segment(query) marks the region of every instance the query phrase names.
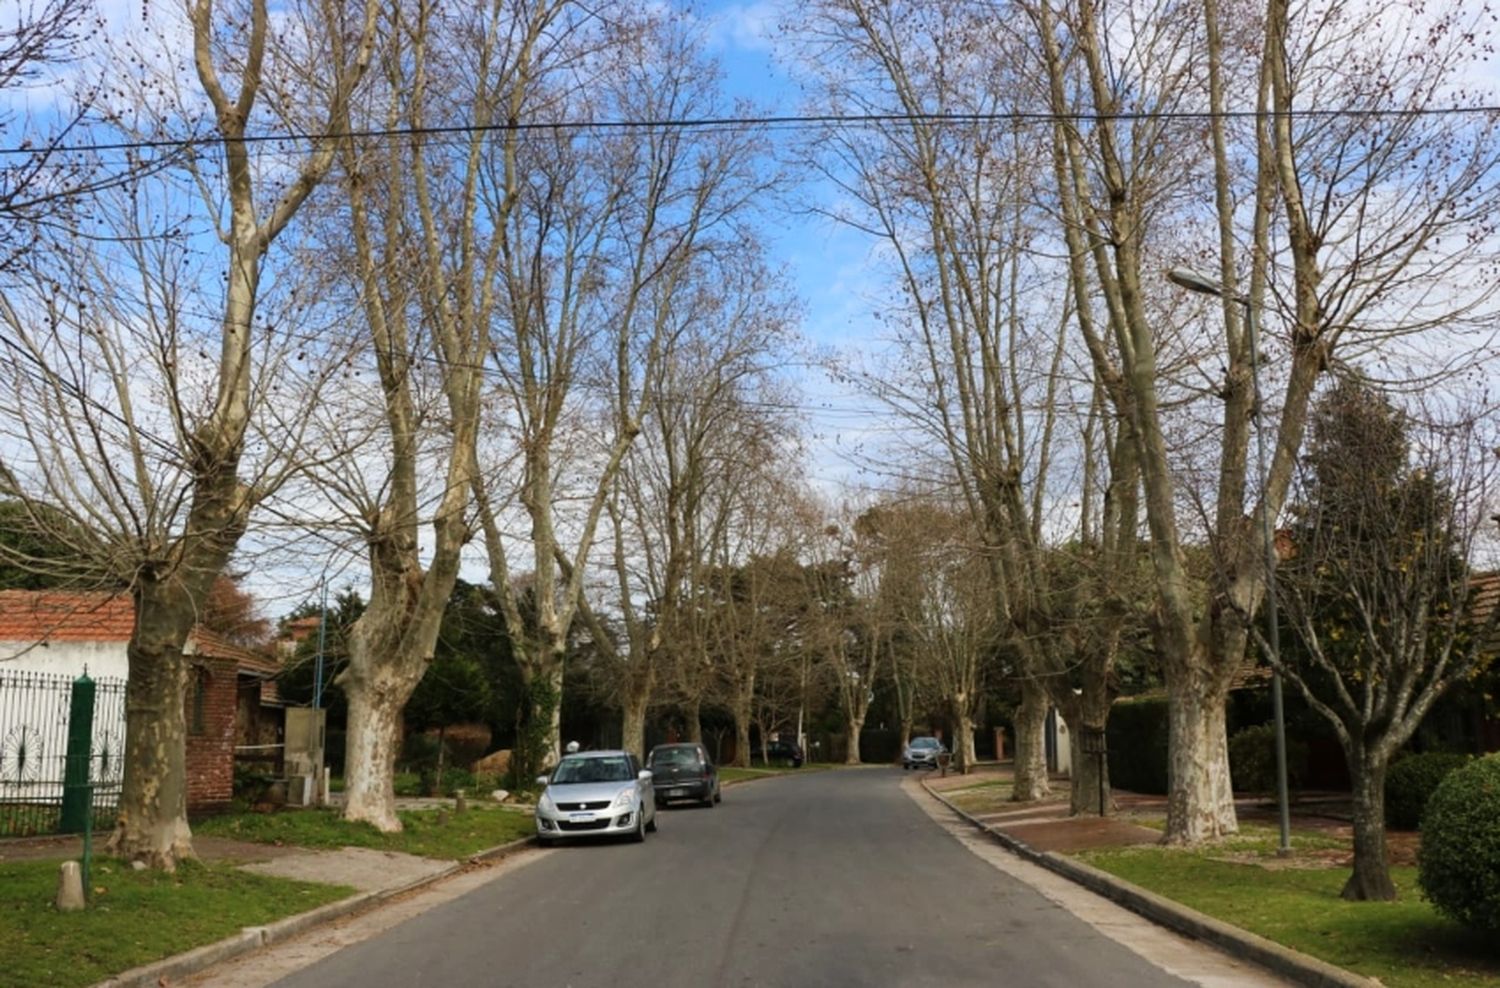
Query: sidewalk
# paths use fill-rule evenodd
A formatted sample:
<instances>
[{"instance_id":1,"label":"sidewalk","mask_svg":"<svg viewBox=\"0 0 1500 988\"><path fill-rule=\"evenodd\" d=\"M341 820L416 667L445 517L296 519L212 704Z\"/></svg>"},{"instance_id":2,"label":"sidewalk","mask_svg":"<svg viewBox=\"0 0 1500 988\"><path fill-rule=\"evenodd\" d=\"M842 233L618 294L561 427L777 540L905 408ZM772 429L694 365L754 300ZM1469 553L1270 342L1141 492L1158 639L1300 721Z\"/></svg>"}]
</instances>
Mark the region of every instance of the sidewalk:
<instances>
[{"instance_id":1,"label":"sidewalk","mask_svg":"<svg viewBox=\"0 0 1500 988\"><path fill-rule=\"evenodd\" d=\"M1141 819L1166 818L1166 797L1112 791L1112 817L1070 816L1065 783L1062 794L1038 802L1006 805L1001 797L985 808L967 811L954 804L952 794L990 781L999 782L1010 777L1009 767L986 763L968 776L929 774L921 784L954 812L1020 856L1073 881L1169 929L1216 946L1234 956L1253 963L1302 984L1340 988L1369 988L1380 984L1205 915L1067 856L1080 851L1160 843L1161 831L1141 824ZM1331 794L1309 794L1292 807L1294 828L1348 834L1349 826L1336 812L1348 799ZM1236 801L1239 819L1276 824L1277 810L1259 800ZM1392 857L1415 852L1414 835L1392 834Z\"/></svg>"},{"instance_id":2,"label":"sidewalk","mask_svg":"<svg viewBox=\"0 0 1500 988\"><path fill-rule=\"evenodd\" d=\"M292 937L308 929L371 909L389 900L532 845L529 837L479 852L465 861L432 859L404 853L355 847L324 850L237 841L202 835L194 838L194 849L201 860L232 863L238 868L266 875L354 888L354 895L307 912L295 914L265 926L242 929L237 935L119 974L100 983L96 988L132 988L173 983L201 970ZM0 840L0 861L77 859L82 853L82 839L76 835Z\"/></svg>"}]
</instances>

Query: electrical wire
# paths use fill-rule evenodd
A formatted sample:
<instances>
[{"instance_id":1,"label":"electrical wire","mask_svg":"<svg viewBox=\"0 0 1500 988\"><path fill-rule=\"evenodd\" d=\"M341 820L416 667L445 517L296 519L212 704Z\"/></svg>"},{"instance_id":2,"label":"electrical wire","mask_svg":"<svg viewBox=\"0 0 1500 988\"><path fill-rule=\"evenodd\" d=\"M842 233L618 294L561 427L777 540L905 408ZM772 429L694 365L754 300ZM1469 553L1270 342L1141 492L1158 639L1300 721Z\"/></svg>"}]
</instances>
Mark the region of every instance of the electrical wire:
<instances>
[{"instance_id":1,"label":"electrical wire","mask_svg":"<svg viewBox=\"0 0 1500 988\"><path fill-rule=\"evenodd\" d=\"M801 114L610 120L514 121L491 124L460 124L417 127L369 128L344 131L267 133L228 138L217 134L109 142L48 145L49 153L69 154L150 150L182 150L220 144L310 143L345 140L467 136L494 133L564 132L629 135L656 130L693 130L854 128L913 123L956 125L999 123L1019 124L1169 122L1199 122L1211 120L1338 119L1404 119L1445 116L1500 116L1500 105L1401 107L1360 107L1318 108L1283 110L1139 110L1110 113L1013 110L980 113L902 112L847 114ZM0 156L28 155L37 152L35 147L0 146Z\"/></svg>"}]
</instances>

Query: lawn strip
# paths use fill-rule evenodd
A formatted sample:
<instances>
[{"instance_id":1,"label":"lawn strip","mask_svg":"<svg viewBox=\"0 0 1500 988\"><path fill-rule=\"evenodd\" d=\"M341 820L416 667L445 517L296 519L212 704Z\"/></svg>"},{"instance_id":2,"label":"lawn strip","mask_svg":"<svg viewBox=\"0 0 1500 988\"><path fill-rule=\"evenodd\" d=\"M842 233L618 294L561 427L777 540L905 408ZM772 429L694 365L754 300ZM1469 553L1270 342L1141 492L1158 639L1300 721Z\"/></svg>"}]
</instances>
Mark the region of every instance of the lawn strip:
<instances>
[{"instance_id":1,"label":"lawn strip","mask_svg":"<svg viewBox=\"0 0 1500 988\"><path fill-rule=\"evenodd\" d=\"M134 870L119 861L95 860L91 876L92 893L89 907L80 912L60 913L52 906L60 863L54 860L0 863L0 973L2 988L43 985L61 988L90 985L126 970L229 937L247 926L260 926L352 895L354 889L268 877L241 871L226 864L184 863L175 874Z\"/></svg>"},{"instance_id":2,"label":"lawn strip","mask_svg":"<svg viewBox=\"0 0 1500 988\"><path fill-rule=\"evenodd\" d=\"M1201 912L1356 973L1378 979L1392 988L1426 988L1430 986L1494 986L1500 978L1500 959L1483 938L1438 915L1417 891L1414 868L1392 869L1401 899L1391 903L1344 902L1338 895L1348 873L1346 868L1269 866L1257 863L1215 860L1225 854L1265 854L1265 843L1246 840L1194 851L1154 848L1082 853L1079 857L1096 867Z\"/></svg>"},{"instance_id":3,"label":"lawn strip","mask_svg":"<svg viewBox=\"0 0 1500 988\"><path fill-rule=\"evenodd\" d=\"M529 813L495 807L475 806L462 813L434 809L397 811L404 828L399 833L384 834L368 823L343 820L336 811L325 809L290 809L272 813L233 814L206 819L194 825L196 834L253 842L326 849L350 846L405 853L437 859L462 860L484 850L535 834L534 817Z\"/></svg>"}]
</instances>

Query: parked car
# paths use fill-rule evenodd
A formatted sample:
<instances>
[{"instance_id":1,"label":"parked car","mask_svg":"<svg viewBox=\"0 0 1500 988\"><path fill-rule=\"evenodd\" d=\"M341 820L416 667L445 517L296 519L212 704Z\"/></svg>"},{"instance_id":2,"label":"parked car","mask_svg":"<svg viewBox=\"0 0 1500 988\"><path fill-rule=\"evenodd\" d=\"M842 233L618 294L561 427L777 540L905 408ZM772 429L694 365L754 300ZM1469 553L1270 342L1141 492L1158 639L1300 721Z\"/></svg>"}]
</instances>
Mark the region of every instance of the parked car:
<instances>
[{"instance_id":1,"label":"parked car","mask_svg":"<svg viewBox=\"0 0 1500 988\"><path fill-rule=\"evenodd\" d=\"M800 768L804 760L803 751L795 741L786 739L778 739L767 742L765 748L765 756L767 764L774 762L787 762L794 768Z\"/></svg>"},{"instance_id":2,"label":"parked car","mask_svg":"<svg viewBox=\"0 0 1500 988\"><path fill-rule=\"evenodd\" d=\"M656 831L655 804L651 773L641 767L635 756L629 752L614 750L569 754L560 761L550 776L539 777L537 782L546 786L538 801L535 813L538 840L545 845L563 838L626 835L643 842L646 833Z\"/></svg>"},{"instance_id":3,"label":"parked car","mask_svg":"<svg viewBox=\"0 0 1500 988\"><path fill-rule=\"evenodd\" d=\"M919 768L935 768L939 763L939 756L947 753L947 750L937 738L924 736L912 739L905 748L902 755L902 766L904 771Z\"/></svg>"},{"instance_id":4,"label":"parked car","mask_svg":"<svg viewBox=\"0 0 1500 988\"><path fill-rule=\"evenodd\" d=\"M672 801L690 799L711 807L722 800L717 769L704 746L698 743L673 743L655 746L648 755L647 766L652 775L656 803L660 806Z\"/></svg>"}]
</instances>

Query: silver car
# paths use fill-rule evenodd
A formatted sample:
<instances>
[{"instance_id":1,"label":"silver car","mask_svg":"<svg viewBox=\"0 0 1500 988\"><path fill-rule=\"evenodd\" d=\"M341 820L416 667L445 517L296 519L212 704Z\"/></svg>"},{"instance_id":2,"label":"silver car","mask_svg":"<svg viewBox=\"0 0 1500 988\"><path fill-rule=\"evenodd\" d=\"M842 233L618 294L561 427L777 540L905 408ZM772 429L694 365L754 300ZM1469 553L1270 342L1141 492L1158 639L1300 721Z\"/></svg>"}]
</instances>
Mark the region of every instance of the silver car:
<instances>
[{"instance_id":1,"label":"silver car","mask_svg":"<svg viewBox=\"0 0 1500 988\"><path fill-rule=\"evenodd\" d=\"M939 756L946 753L946 749L936 737L918 737L911 740L904 750L902 756L902 764L904 771L919 768L935 768L939 763Z\"/></svg>"},{"instance_id":2,"label":"silver car","mask_svg":"<svg viewBox=\"0 0 1500 988\"><path fill-rule=\"evenodd\" d=\"M630 836L636 841L643 841L646 833L656 831L656 813L651 772L643 770L633 754L623 751L592 751L564 756L550 777L540 776L537 781L546 786L536 806L536 825L538 840L545 845L566 837Z\"/></svg>"}]
</instances>

